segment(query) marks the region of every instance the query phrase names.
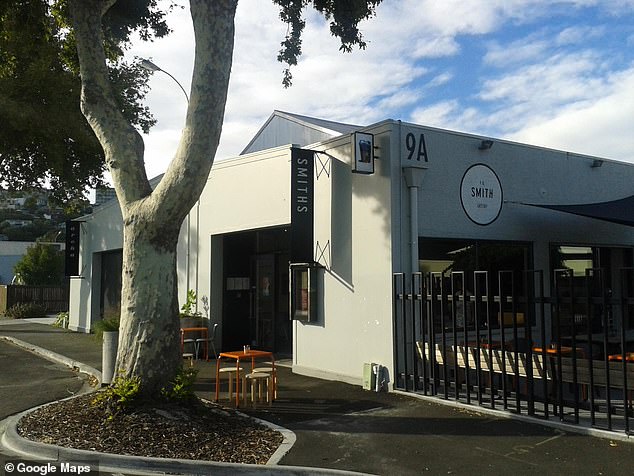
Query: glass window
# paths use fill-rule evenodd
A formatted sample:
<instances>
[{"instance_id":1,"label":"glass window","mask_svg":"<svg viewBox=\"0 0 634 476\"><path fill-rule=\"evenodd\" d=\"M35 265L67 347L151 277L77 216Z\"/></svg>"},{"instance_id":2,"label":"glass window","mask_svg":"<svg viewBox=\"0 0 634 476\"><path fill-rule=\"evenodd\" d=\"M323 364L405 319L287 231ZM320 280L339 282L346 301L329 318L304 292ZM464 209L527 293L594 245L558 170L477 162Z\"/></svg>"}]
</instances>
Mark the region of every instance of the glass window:
<instances>
[{"instance_id":1,"label":"glass window","mask_svg":"<svg viewBox=\"0 0 634 476\"><path fill-rule=\"evenodd\" d=\"M532 292L527 286L532 284L532 279L527 279L526 272L532 268L531 243L438 239L421 239L419 242L420 270L430 275L434 299L446 301L436 303L438 309L443 309L443 327L450 328L456 327L460 329L469 328L499 327L503 322L505 326L512 325L514 316L517 316L517 325L523 325L526 314L526 295Z\"/></svg>"},{"instance_id":2,"label":"glass window","mask_svg":"<svg viewBox=\"0 0 634 476\"><path fill-rule=\"evenodd\" d=\"M633 296L633 258L632 248L615 247L581 246L570 244L556 244L551 247L551 264L552 290L554 301L553 335L556 335L557 325L562 336L607 332L615 337L620 331L622 322L626 329L634 328L633 307L628 303Z\"/></svg>"}]
</instances>

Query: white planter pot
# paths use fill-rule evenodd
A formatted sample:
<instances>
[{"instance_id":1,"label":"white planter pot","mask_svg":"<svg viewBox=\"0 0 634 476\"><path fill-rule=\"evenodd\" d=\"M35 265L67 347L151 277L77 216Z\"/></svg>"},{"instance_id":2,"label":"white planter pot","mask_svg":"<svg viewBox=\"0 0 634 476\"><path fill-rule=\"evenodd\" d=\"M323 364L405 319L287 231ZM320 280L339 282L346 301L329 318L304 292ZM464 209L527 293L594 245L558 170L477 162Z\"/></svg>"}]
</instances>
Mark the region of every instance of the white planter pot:
<instances>
[{"instance_id":1,"label":"white planter pot","mask_svg":"<svg viewBox=\"0 0 634 476\"><path fill-rule=\"evenodd\" d=\"M118 348L118 343L119 331L108 331L103 333L102 356L102 385L110 385L116 372L115 368Z\"/></svg>"}]
</instances>

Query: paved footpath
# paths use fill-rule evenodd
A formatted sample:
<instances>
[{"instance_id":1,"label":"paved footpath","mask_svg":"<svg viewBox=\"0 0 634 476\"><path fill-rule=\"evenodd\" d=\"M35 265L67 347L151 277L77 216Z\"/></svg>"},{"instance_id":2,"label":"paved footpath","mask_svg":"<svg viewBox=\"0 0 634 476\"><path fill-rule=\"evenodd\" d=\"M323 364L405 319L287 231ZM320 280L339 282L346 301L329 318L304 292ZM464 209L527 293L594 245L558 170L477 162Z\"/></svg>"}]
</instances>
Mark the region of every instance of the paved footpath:
<instances>
[{"instance_id":1,"label":"paved footpath","mask_svg":"<svg viewBox=\"0 0 634 476\"><path fill-rule=\"evenodd\" d=\"M51 362L4 341L0 340L0 422L9 416L48 402L66 398L82 391L87 383L85 378L64 366ZM4 468L5 463L11 458L0 449L0 468ZM0 426L0 437L4 429ZM0 474L4 474L3 469Z\"/></svg>"},{"instance_id":2,"label":"paved footpath","mask_svg":"<svg viewBox=\"0 0 634 476\"><path fill-rule=\"evenodd\" d=\"M483 474L520 475L634 475L634 442L604 439L572 433L527 422L478 413L473 409L461 409L396 393L376 393L364 391L356 386L295 375L287 368L280 368L279 399L271 406L243 409L247 413L295 431L297 442L281 461L281 465L308 466L386 475L452 474L465 475ZM100 346L91 337L32 323L8 323L0 321L0 335L8 335L62 354L97 368L101 366ZM21 390L12 395L11 387L20 385L21 375L50 397L49 383L54 383L22 370L29 365L21 358L8 355L0 363L1 413L12 412L6 398L20 398L29 391ZM195 390L201 397L210 398L214 372L213 363L196 362L200 371ZM5 378L13 373L13 382L4 387ZM7 351L4 344L0 349L0 355ZM4 361L11 361L11 365L5 368Z\"/></svg>"}]
</instances>

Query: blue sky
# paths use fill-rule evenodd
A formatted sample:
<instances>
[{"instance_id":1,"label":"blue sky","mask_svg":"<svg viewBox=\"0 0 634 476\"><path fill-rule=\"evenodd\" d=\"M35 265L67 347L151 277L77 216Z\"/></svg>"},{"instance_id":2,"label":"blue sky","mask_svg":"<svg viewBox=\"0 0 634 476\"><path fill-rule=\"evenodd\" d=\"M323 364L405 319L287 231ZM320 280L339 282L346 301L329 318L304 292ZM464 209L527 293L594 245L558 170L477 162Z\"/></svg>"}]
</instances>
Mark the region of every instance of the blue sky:
<instances>
[{"instance_id":1,"label":"blue sky","mask_svg":"<svg viewBox=\"0 0 634 476\"><path fill-rule=\"evenodd\" d=\"M634 162L634 0L582 0L560 1L517 0L384 0L375 17L361 26L369 48L349 54L339 53L337 41L329 35L327 24L316 13L309 13L304 39L304 54L294 71L294 86L288 90L281 87L282 67L275 59L285 30L275 6L268 0L240 0L236 23L236 45L223 134L217 160L238 154L274 109L345 122L366 125L389 118L626 161ZM146 166L151 177L164 171L176 146L185 113L184 96L165 74L153 75L148 102L159 122L146 138ZM193 61L193 35L187 9L176 10L169 19L174 31L170 37L150 44L136 44L129 54L147 57L176 77L187 89Z\"/></svg>"}]
</instances>

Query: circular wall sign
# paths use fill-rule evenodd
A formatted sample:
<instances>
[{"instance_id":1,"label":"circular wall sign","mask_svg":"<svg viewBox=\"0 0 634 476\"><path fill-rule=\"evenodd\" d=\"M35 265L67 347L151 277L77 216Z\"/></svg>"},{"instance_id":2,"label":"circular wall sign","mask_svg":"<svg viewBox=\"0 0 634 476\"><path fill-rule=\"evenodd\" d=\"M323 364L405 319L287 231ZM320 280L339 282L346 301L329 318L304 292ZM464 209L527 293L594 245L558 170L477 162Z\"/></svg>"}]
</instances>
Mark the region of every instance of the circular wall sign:
<instances>
[{"instance_id":1,"label":"circular wall sign","mask_svg":"<svg viewBox=\"0 0 634 476\"><path fill-rule=\"evenodd\" d=\"M475 223L481 225L488 225L495 221L499 215L501 211L503 196L502 188L499 179L493 170L484 164L476 164L467 169L463 177L461 184L461 200L462 206L467 216Z\"/></svg>"}]
</instances>

